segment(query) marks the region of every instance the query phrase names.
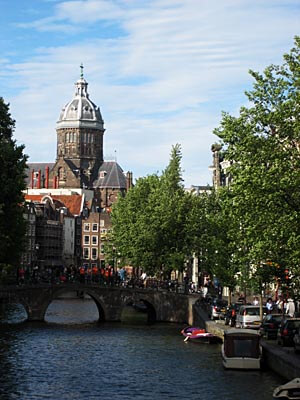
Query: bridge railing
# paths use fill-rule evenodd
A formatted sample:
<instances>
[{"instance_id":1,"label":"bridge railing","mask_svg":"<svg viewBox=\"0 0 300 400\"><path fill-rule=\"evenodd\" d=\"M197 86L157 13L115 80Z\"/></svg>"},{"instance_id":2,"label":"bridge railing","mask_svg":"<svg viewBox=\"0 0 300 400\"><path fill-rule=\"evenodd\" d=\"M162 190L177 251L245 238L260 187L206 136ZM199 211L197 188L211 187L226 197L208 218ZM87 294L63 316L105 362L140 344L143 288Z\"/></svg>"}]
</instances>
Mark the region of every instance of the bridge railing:
<instances>
[{"instance_id":1,"label":"bridge railing","mask_svg":"<svg viewBox=\"0 0 300 400\"><path fill-rule=\"evenodd\" d=\"M19 280L15 280L5 284L0 284L0 290L9 287L28 287L43 286L48 287L66 284L75 284L92 285L106 287L120 287L138 289L147 290L168 291L183 294L187 294L190 292L186 284L182 284L171 280L161 280L154 278L148 278L144 280L137 277L133 277L123 280L118 277L108 277L107 279L99 276L91 277L84 276L83 278L79 276L72 276L61 279L63 277L43 276L36 276L34 279L30 278Z\"/></svg>"}]
</instances>

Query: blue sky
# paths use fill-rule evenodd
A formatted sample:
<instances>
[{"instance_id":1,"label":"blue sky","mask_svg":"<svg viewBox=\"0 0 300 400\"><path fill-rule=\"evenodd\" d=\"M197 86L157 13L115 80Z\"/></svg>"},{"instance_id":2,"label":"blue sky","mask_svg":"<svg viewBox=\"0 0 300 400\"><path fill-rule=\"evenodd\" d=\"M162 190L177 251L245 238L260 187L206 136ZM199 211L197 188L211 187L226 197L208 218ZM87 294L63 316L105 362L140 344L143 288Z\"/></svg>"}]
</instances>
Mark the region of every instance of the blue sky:
<instances>
[{"instance_id":1,"label":"blue sky","mask_svg":"<svg viewBox=\"0 0 300 400\"><path fill-rule=\"evenodd\" d=\"M0 0L1 9L0 22L0 79L1 95L10 105L11 113L16 122L15 137L19 143L23 143L30 162L54 162L56 155L56 123L61 109L74 95L74 85L80 74L80 63L84 64L84 75L89 84L90 99L99 106L105 123L104 152L106 157L117 154L117 159L124 171L131 170L135 178L162 171L167 166L172 145L181 143L185 186L211 184L211 146L217 139L211 131L219 125L222 110L236 115L240 107L246 104L245 90L252 87L248 69L261 71L269 64L282 64L282 55L291 49L295 35L299 34L300 0L91 0L71 1L49 0Z\"/></svg>"}]
</instances>

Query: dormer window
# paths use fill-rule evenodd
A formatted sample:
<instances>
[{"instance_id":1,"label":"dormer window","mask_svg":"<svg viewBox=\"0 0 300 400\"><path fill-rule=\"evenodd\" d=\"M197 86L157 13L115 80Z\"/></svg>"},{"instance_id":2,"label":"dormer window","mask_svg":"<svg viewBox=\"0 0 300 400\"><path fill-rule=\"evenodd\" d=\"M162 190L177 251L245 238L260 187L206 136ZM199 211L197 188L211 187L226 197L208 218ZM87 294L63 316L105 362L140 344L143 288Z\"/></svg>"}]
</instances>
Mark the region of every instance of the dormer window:
<instances>
[{"instance_id":1,"label":"dormer window","mask_svg":"<svg viewBox=\"0 0 300 400\"><path fill-rule=\"evenodd\" d=\"M107 173L106 171L100 171L100 177L101 179L105 178L105 177Z\"/></svg>"}]
</instances>

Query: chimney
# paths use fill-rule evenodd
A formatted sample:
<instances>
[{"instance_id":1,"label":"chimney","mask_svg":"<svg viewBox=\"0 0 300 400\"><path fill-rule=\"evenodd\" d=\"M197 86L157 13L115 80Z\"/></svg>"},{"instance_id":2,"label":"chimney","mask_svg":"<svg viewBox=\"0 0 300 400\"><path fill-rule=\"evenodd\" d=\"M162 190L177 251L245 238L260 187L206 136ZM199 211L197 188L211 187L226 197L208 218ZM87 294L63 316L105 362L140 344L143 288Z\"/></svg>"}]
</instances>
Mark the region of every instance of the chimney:
<instances>
[{"instance_id":1,"label":"chimney","mask_svg":"<svg viewBox=\"0 0 300 400\"><path fill-rule=\"evenodd\" d=\"M32 169L31 174L31 188L34 189L34 169Z\"/></svg>"},{"instance_id":2,"label":"chimney","mask_svg":"<svg viewBox=\"0 0 300 400\"><path fill-rule=\"evenodd\" d=\"M132 186L132 173L128 171L126 174L126 190L129 190Z\"/></svg>"},{"instance_id":3,"label":"chimney","mask_svg":"<svg viewBox=\"0 0 300 400\"><path fill-rule=\"evenodd\" d=\"M48 190L49 186L49 168L47 165L46 169L46 173L45 184L45 188L47 188Z\"/></svg>"},{"instance_id":4,"label":"chimney","mask_svg":"<svg viewBox=\"0 0 300 400\"><path fill-rule=\"evenodd\" d=\"M53 177L53 188L56 189L57 187L57 177L55 174Z\"/></svg>"},{"instance_id":5,"label":"chimney","mask_svg":"<svg viewBox=\"0 0 300 400\"><path fill-rule=\"evenodd\" d=\"M40 189L41 189L41 170L38 171L38 175L37 188Z\"/></svg>"}]
</instances>

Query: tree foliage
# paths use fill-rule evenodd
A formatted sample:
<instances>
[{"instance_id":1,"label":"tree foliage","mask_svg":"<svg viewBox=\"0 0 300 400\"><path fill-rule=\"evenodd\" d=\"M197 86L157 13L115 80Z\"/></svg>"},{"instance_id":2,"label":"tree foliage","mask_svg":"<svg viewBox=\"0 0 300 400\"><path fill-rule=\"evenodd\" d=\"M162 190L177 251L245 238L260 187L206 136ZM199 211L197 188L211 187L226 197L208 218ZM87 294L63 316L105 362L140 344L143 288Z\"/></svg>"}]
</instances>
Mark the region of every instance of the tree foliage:
<instances>
[{"instance_id":1,"label":"tree foliage","mask_svg":"<svg viewBox=\"0 0 300 400\"><path fill-rule=\"evenodd\" d=\"M294 275L299 274L300 248L300 126L299 122L300 110L300 61L299 57L300 37L295 37L295 46L284 58L283 66L270 66L262 73L249 71L254 80L253 89L246 94L250 103L249 107L242 107L237 117L224 113L220 126L214 132L221 138L226 159L232 161L230 172L233 179L230 189L232 219L237 220L239 227L235 237L240 238L240 247L245 258L239 261L252 266L252 278L257 279L271 279L272 274L262 270L269 265L264 261L269 260L291 271ZM238 256L238 245L234 254Z\"/></svg>"},{"instance_id":2,"label":"tree foliage","mask_svg":"<svg viewBox=\"0 0 300 400\"><path fill-rule=\"evenodd\" d=\"M112 242L123 262L127 262L136 267L140 267L150 274L162 274L167 276L172 269L182 270L185 259L190 252L187 230L189 207L191 196L185 192L182 185L181 158L181 150L179 145L175 145L172 149L169 164L160 176L156 174L138 179L135 186L129 190L125 198L119 198L112 211L112 223L113 229Z\"/></svg>"},{"instance_id":3,"label":"tree foliage","mask_svg":"<svg viewBox=\"0 0 300 400\"><path fill-rule=\"evenodd\" d=\"M23 154L24 146L18 146L13 138L13 134L15 126L15 122L11 117L9 110L9 105L5 104L4 100L0 97L0 185L1 189L0 194L0 268L9 265L13 266L18 264L22 248L25 230L22 207L23 200L23 196L22 192L25 188L25 175L26 161L27 157Z\"/></svg>"}]
</instances>

